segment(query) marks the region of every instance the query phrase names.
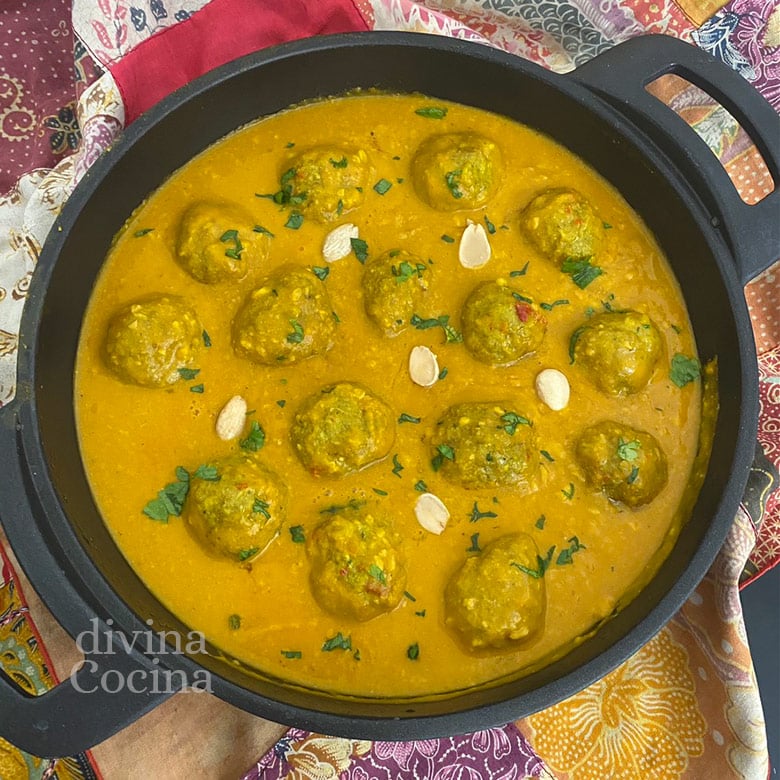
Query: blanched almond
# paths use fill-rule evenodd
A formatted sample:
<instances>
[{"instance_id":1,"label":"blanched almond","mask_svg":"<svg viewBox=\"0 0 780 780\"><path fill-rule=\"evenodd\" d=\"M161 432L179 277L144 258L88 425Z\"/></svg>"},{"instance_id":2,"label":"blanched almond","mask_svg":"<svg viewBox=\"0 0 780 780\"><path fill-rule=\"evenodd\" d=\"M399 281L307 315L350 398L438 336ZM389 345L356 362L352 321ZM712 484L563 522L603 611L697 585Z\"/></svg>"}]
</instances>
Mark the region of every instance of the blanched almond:
<instances>
[{"instance_id":1,"label":"blanched almond","mask_svg":"<svg viewBox=\"0 0 780 780\"><path fill-rule=\"evenodd\" d=\"M409 373L413 382L423 387L430 387L438 381L439 372L439 368L436 354L431 351L428 347L422 346L415 346L410 353L409 362Z\"/></svg>"},{"instance_id":2,"label":"blanched almond","mask_svg":"<svg viewBox=\"0 0 780 780\"><path fill-rule=\"evenodd\" d=\"M331 263L349 255L352 250L351 239L360 237L358 227L351 223L345 223L332 230L326 237L323 245L322 254L325 261Z\"/></svg>"},{"instance_id":3,"label":"blanched almond","mask_svg":"<svg viewBox=\"0 0 780 780\"><path fill-rule=\"evenodd\" d=\"M459 246L459 261L463 267L473 269L483 267L491 258L491 247L485 229L481 223L475 223L468 219L468 223L462 234Z\"/></svg>"},{"instance_id":4,"label":"blanched almond","mask_svg":"<svg viewBox=\"0 0 780 780\"><path fill-rule=\"evenodd\" d=\"M448 509L436 495L429 493L423 493L417 500L415 506L415 511L416 517L419 523L425 530L438 535L444 531L450 517Z\"/></svg>"},{"instance_id":5,"label":"blanched almond","mask_svg":"<svg viewBox=\"0 0 780 780\"><path fill-rule=\"evenodd\" d=\"M548 368L541 371L537 376L535 382L535 387L538 397L550 408L555 411L559 411L563 409L568 405L570 394L570 386L567 378L560 370Z\"/></svg>"},{"instance_id":6,"label":"blanched almond","mask_svg":"<svg viewBox=\"0 0 780 780\"><path fill-rule=\"evenodd\" d=\"M220 412L216 421L216 432L219 438L225 441L231 440L239 436L243 430L246 421L247 403L240 394L231 398L225 405Z\"/></svg>"}]
</instances>

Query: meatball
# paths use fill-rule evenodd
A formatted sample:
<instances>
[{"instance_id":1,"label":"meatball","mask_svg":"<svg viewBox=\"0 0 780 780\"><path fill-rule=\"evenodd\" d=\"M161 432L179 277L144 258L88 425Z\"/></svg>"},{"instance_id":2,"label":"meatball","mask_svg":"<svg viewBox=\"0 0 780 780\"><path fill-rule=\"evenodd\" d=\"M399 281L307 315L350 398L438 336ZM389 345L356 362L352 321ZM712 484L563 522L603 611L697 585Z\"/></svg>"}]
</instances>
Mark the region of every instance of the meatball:
<instances>
[{"instance_id":1,"label":"meatball","mask_svg":"<svg viewBox=\"0 0 780 780\"><path fill-rule=\"evenodd\" d=\"M573 363L580 365L599 389L608 395L621 396L638 392L646 386L654 371L661 353L661 336L649 317L643 313L632 311L615 311L597 314L574 331L570 339L570 355Z\"/></svg>"},{"instance_id":2,"label":"meatball","mask_svg":"<svg viewBox=\"0 0 780 780\"><path fill-rule=\"evenodd\" d=\"M314 475L339 477L354 473L387 455L395 439L395 414L384 401L366 388L356 383L343 382L323 388L306 399L295 415L290 432L293 449L306 469Z\"/></svg>"},{"instance_id":3,"label":"meatball","mask_svg":"<svg viewBox=\"0 0 780 780\"><path fill-rule=\"evenodd\" d=\"M433 208L443 211L469 210L484 206L496 192L500 183L502 167L501 153L497 143L476 133L452 133L431 137L422 143L415 154L412 164L413 183L418 196Z\"/></svg>"},{"instance_id":4,"label":"meatball","mask_svg":"<svg viewBox=\"0 0 780 780\"><path fill-rule=\"evenodd\" d=\"M526 296L506 284L504 280L480 283L470 294L465 303L462 313L462 327L465 346L475 358L490 365L511 365L540 346L546 333L547 323L539 308Z\"/></svg>"},{"instance_id":5,"label":"meatball","mask_svg":"<svg viewBox=\"0 0 780 780\"><path fill-rule=\"evenodd\" d=\"M288 489L280 477L248 453L241 453L207 463L191 474L189 493L185 503L184 516L195 537L210 551L243 561L261 554L278 534L286 518Z\"/></svg>"},{"instance_id":6,"label":"meatball","mask_svg":"<svg viewBox=\"0 0 780 780\"><path fill-rule=\"evenodd\" d=\"M520 226L522 231L539 252L553 262L560 264L568 258L592 257L598 254L603 244L605 236L605 228L603 222L594 212L588 200L576 190L558 188L545 191L533 198L520 214Z\"/></svg>"},{"instance_id":7,"label":"meatball","mask_svg":"<svg viewBox=\"0 0 780 780\"><path fill-rule=\"evenodd\" d=\"M104 343L104 355L109 368L125 382L148 387L161 387L172 384L181 378L179 370L193 366L201 346L203 329L195 312L185 300L177 296L161 295L128 304L115 313L109 322Z\"/></svg>"},{"instance_id":8,"label":"meatball","mask_svg":"<svg viewBox=\"0 0 780 780\"><path fill-rule=\"evenodd\" d=\"M637 507L648 503L656 497L666 483L668 473L666 457L657 439L649 433L612 421L602 421L586 429L577 440L575 454L588 482L595 487L602 489L610 499L621 502L630 507Z\"/></svg>"},{"instance_id":9,"label":"meatball","mask_svg":"<svg viewBox=\"0 0 780 780\"><path fill-rule=\"evenodd\" d=\"M233 320L233 347L238 354L264 365L288 365L326 352L332 347L336 324L326 287L309 269L297 266L284 266L265 279L260 286L250 293Z\"/></svg>"},{"instance_id":10,"label":"meatball","mask_svg":"<svg viewBox=\"0 0 780 780\"><path fill-rule=\"evenodd\" d=\"M512 486L522 493L532 492L538 488L539 464L539 452L531 421L500 402L460 403L449 408L437 423L432 440L433 454L432 466L450 481L469 489L500 486Z\"/></svg>"},{"instance_id":11,"label":"meatball","mask_svg":"<svg viewBox=\"0 0 780 780\"><path fill-rule=\"evenodd\" d=\"M546 603L544 579L531 573L539 571L539 555L535 542L528 534L518 533L501 536L487 545L479 555L468 558L448 582L445 591L445 622L470 650L505 649L532 638L543 625Z\"/></svg>"},{"instance_id":12,"label":"meatball","mask_svg":"<svg viewBox=\"0 0 780 780\"><path fill-rule=\"evenodd\" d=\"M268 237L253 230L253 217L235 204L199 202L187 209L181 220L176 246L176 260L197 281L207 284L219 283L229 279L240 280L244 278L251 267L264 260L268 253Z\"/></svg>"},{"instance_id":13,"label":"meatball","mask_svg":"<svg viewBox=\"0 0 780 780\"><path fill-rule=\"evenodd\" d=\"M363 203L365 190L371 186L372 167L365 150L354 151L333 146L311 148L295 157L281 176L281 202L288 203L312 219L322 223L331 222L359 207Z\"/></svg>"},{"instance_id":14,"label":"meatball","mask_svg":"<svg viewBox=\"0 0 780 780\"><path fill-rule=\"evenodd\" d=\"M316 600L324 610L337 616L366 621L394 609L402 599L406 585L406 569L401 544L401 539L387 519L364 508L358 509L343 508L333 513L310 534L306 544L310 563L310 585Z\"/></svg>"},{"instance_id":15,"label":"meatball","mask_svg":"<svg viewBox=\"0 0 780 780\"><path fill-rule=\"evenodd\" d=\"M432 267L416 256L403 250L392 250L367 261L362 280L365 309L370 319L388 336L395 336L407 327L412 316L416 313L424 317L428 315L425 304L431 281Z\"/></svg>"}]
</instances>

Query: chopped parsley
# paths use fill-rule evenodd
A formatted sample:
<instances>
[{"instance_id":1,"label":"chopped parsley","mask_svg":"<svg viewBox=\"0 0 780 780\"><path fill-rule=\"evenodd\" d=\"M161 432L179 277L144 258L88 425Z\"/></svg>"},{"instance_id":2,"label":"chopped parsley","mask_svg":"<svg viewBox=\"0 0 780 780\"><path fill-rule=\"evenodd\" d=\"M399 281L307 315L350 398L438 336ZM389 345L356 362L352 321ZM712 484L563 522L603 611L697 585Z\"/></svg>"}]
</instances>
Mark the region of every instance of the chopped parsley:
<instances>
[{"instance_id":1,"label":"chopped parsley","mask_svg":"<svg viewBox=\"0 0 780 780\"><path fill-rule=\"evenodd\" d=\"M387 581L385 573L382 568L375 564L370 564L368 571L369 576L376 580L382 584L387 584Z\"/></svg>"},{"instance_id":2,"label":"chopped parsley","mask_svg":"<svg viewBox=\"0 0 780 780\"><path fill-rule=\"evenodd\" d=\"M322 267L314 266L311 270L317 278L323 281L327 278L330 272L330 268L326 267Z\"/></svg>"},{"instance_id":3,"label":"chopped parsley","mask_svg":"<svg viewBox=\"0 0 780 780\"><path fill-rule=\"evenodd\" d=\"M263 226L259 225L255 225L253 228L253 232L267 235L272 238L274 237L274 233L269 230Z\"/></svg>"},{"instance_id":4,"label":"chopped parsley","mask_svg":"<svg viewBox=\"0 0 780 780\"><path fill-rule=\"evenodd\" d=\"M198 394L202 394L203 393L205 389L204 384L200 384L194 385L189 388L190 392Z\"/></svg>"},{"instance_id":5,"label":"chopped parsley","mask_svg":"<svg viewBox=\"0 0 780 780\"><path fill-rule=\"evenodd\" d=\"M444 107L429 106L427 107L423 107L415 110L415 114L416 114L425 118L434 119L443 119L447 114L448 109Z\"/></svg>"},{"instance_id":6,"label":"chopped parsley","mask_svg":"<svg viewBox=\"0 0 780 780\"><path fill-rule=\"evenodd\" d=\"M567 305L571 302L567 299L559 299L551 303L546 303L544 302L540 303L540 307L546 311L551 311L557 306L563 305Z\"/></svg>"},{"instance_id":7,"label":"chopped parsley","mask_svg":"<svg viewBox=\"0 0 780 780\"><path fill-rule=\"evenodd\" d=\"M478 553L482 551L482 549L479 545L479 533L471 534L471 543L470 547L466 548L466 552L476 552Z\"/></svg>"},{"instance_id":8,"label":"chopped parsley","mask_svg":"<svg viewBox=\"0 0 780 780\"><path fill-rule=\"evenodd\" d=\"M392 182L384 178L379 179L373 187L373 188L379 195L383 195L387 193L392 186Z\"/></svg>"},{"instance_id":9,"label":"chopped parsley","mask_svg":"<svg viewBox=\"0 0 780 780\"><path fill-rule=\"evenodd\" d=\"M476 522L484 518L497 518L497 513L490 511L484 512L479 510L477 501L475 501L471 512L469 516L470 518L470 522Z\"/></svg>"},{"instance_id":10,"label":"chopped parsley","mask_svg":"<svg viewBox=\"0 0 780 780\"><path fill-rule=\"evenodd\" d=\"M295 319L290 319L289 322L294 331L286 335L286 342L293 344L300 344L304 339L304 330L302 325Z\"/></svg>"},{"instance_id":11,"label":"chopped parsley","mask_svg":"<svg viewBox=\"0 0 780 780\"><path fill-rule=\"evenodd\" d=\"M202 339L205 347L208 348L212 346L212 342L210 337L207 331L204 329L202 332Z\"/></svg>"},{"instance_id":12,"label":"chopped parsley","mask_svg":"<svg viewBox=\"0 0 780 780\"><path fill-rule=\"evenodd\" d=\"M410 660L415 661L419 659L420 652L418 643L414 643L407 648L407 656Z\"/></svg>"},{"instance_id":13,"label":"chopped parsley","mask_svg":"<svg viewBox=\"0 0 780 780\"><path fill-rule=\"evenodd\" d=\"M193 472L192 476L204 481L217 482L221 480L217 467L212 465L202 464Z\"/></svg>"},{"instance_id":14,"label":"chopped parsley","mask_svg":"<svg viewBox=\"0 0 780 780\"><path fill-rule=\"evenodd\" d=\"M618 456L621 460L630 462L637 459L641 445L638 440L634 440L626 442L621 436L618 440L617 452Z\"/></svg>"},{"instance_id":15,"label":"chopped parsley","mask_svg":"<svg viewBox=\"0 0 780 780\"><path fill-rule=\"evenodd\" d=\"M522 564L515 562L511 562L510 566L514 567L534 578L538 579L543 577L551 562L555 549L554 545L549 548L544 558L537 554L536 558L537 564L537 569L531 569Z\"/></svg>"},{"instance_id":16,"label":"chopped parsley","mask_svg":"<svg viewBox=\"0 0 780 780\"><path fill-rule=\"evenodd\" d=\"M291 229L296 230L300 228L303 222L303 215L297 211L293 211L289 216L286 222L285 221L284 227Z\"/></svg>"},{"instance_id":17,"label":"chopped parsley","mask_svg":"<svg viewBox=\"0 0 780 780\"><path fill-rule=\"evenodd\" d=\"M404 595L408 600L412 602L416 602L417 599L409 592L408 591L404 591Z\"/></svg>"},{"instance_id":18,"label":"chopped parsley","mask_svg":"<svg viewBox=\"0 0 780 780\"><path fill-rule=\"evenodd\" d=\"M269 510L269 503L261 499L256 498L253 503L252 512L262 514L266 519L270 519L271 516Z\"/></svg>"},{"instance_id":19,"label":"chopped parsley","mask_svg":"<svg viewBox=\"0 0 780 780\"><path fill-rule=\"evenodd\" d=\"M556 560L556 565L560 566L563 565L572 564L573 562L572 556L577 552L587 548L579 542L577 536L574 536L566 541L570 542L568 548L560 551Z\"/></svg>"},{"instance_id":20,"label":"chopped parsley","mask_svg":"<svg viewBox=\"0 0 780 780\"><path fill-rule=\"evenodd\" d=\"M510 271L509 276L512 278L518 277L526 275L530 262L529 260L523 267L523 269Z\"/></svg>"},{"instance_id":21,"label":"chopped parsley","mask_svg":"<svg viewBox=\"0 0 780 780\"><path fill-rule=\"evenodd\" d=\"M446 185L454 199L460 199L463 197L463 193L460 188L460 179L462 175L462 169L456 169L446 173L444 177Z\"/></svg>"},{"instance_id":22,"label":"chopped parsley","mask_svg":"<svg viewBox=\"0 0 780 780\"><path fill-rule=\"evenodd\" d=\"M489 234L495 234L496 228L494 224L490 220L486 214L484 217L486 228Z\"/></svg>"},{"instance_id":23,"label":"chopped parsley","mask_svg":"<svg viewBox=\"0 0 780 780\"><path fill-rule=\"evenodd\" d=\"M433 318L422 318L414 313L410 319L410 324L417 329L421 330L425 330L441 326L445 334L445 343L458 343L462 342L463 338L462 334L449 324L449 315L443 315Z\"/></svg>"},{"instance_id":24,"label":"chopped parsley","mask_svg":"<svg viewBox=\"0 0 780 780\"><path fill-rule=\"evenodd\" d=\"M453 237L446 234L442 234L441 239L443 241L446 243L453 243L456 241Z\"/></svg>"},{"instance_id":25,"label":"chopped parsley","mask_svg":"<svg viewBox=\"0 0 780 780\"><path fill-rule=\"evenodd\" d=\"M397 420L399 424L403 423L407 423L418 424L422 421L420 417L415 417L406 413L402 413Z\"/></svg>"},{"instance_id":26,"label":"chopped parsley","mask_svg":"<svg viewBox=\"0 0 780 780\"><path fill-rule=\"evenodd\" d=\"M365 240L358 238L350 238L350 243L352 251L360 263L363 264L366 262L368 255L368 246Z\"/></svg>"},{"instance_id":27,"label":"chopped parsley","mask_svg":"<svg viewBox=\"0 0 780 780\"><path fill-rule=\"evenodd\" d=\"M382 489L375 487L371 489L378 495L383 496L387 496L388 492Z\"/></svg>"},{"instance_id":28,"label":"chopped parsley","mask_svg":"<svg viewBox=\"0 0 780 780\"><path fill-rule=\"evenodd\" d=\"M394 454L392 459L393 465L392 473L400 478L401 478L401 471L405 468L400 462L398 458L398 453Z\"/></svg>"},{"instance_id":29,"label":"chopped parsley","mask_svg":"<svg viewBox=\"0 0 780 780\"><path fill-rule=\"evenodd\" d=\"M304 529L302 525L297 525L289 528L290 535L293 543L299 544L305 542L305 534Z\"/></svg>"},{"instance_id":30,"label":"chopped parsley","mask_svg":"<svg viewBox=\"0 0 780 780\"><path fill-rule=\"evenodd\" d=\"M671 366L669 376L671 380L677 387L681 388L700 377L701 373L701 365L697 358L690 358L680 353L676 353L671 360Z\"/></svg>"},{"instance_id":31,"label":"chopped parsley","mask_svg":"<svg viewBox=\"0 0 780 780\"><path fill-rule=\"evenodd\" d=\"M334 168L346 168L348 164L348 161L345 155L339 160L335 160L330 157L329 161Z\"/></svg>"},{"instance_id":32,"label":"chopped parsley","mask_svg":"<svg viewBox=\"0 0 780 780\"><path fill-rule=\"evenodd\" d=\"M239 441L239 446L245 450L255 452L259 451L264 446L265 440L265 432L259 423L254 419L250 426L249 432L247 436Z\"/></svg>"},{"instance_id":33,"label":"chopped parsley","mask_svg":"<svg viewBox=\"0 0 780 780\"><path fill-rule=\"evenodd\" d=\"M428 488L426 484L423 480L419 480L414 484L414 489L419 492L427 492Z\"/></svg>"},{"instance_id":34,"label":"chopped parsley","mask_svg":"<svg viewBox=\"0 0 780 780\"><path fill-rule=\"evenodd\" d=\"M302 658L302 652L298 650L281 650L280 652L283 657L287 659L298 659Z\"/></svg>"},{"instance_id":35,"label":"chopped parsley","mask_svg":"<svg viewBox=\"0 0 780 780\"><path fill-rule=\"evenodd\" d=\"M186 381L192 380L200 373L200 369L196 368L187 368L183 367L177 369L179 376Z\"/></svg>"},{"instance_id":36,"label":"chopped parsley","mask_svg":"<svg viewBox=\"0 0 780 780\"><path fill-rule=\"evenodd\" d=\"M573 364L576 358L576 344L587 326L581 325L571 334L568 352L570 359L570 363Z\"/></svg>"},{"instance_id":37,"label":"chopped parsley","mask_svg":"<svg viewBox=\"0 0 780 780\"><path fill-rule=\"evenodd\" d=\"M421 263L417 263L413 265L407 261L401 261L398 266L393 265L390 270L395 278L396 283L403 283L416 276L421 279L423 272L427 271L427 266Z\"/></svg>"},{"instance_id":38,"label":"chopped parsley","mask_svg":"<svg viewBox=\"0 0 780 780\"><path fill-rule=\"evenodd\" d=\"M591 258L590 256L576 258L570 257L565 258L560 269L563 273L571 275L573 282L582 289L584 289L599 276L603 273L600 267L591 264Z\"/></svg>"},{"instance_id":39,"label":"chopped parsley","mask_svg":"<svg viewBox=\"0 0 780 780\"><path fill-rule=\"evenodd\" d=\"M540 454L547 460L550 462L554 462L554 458L553 457L548 451L544 450L540 450Z\"/></svg>"},{"instance_id":40,"label":"chopped parsley","mask_svg":"<svg viewBox=\"0 0 780 780\"><path fill-rule=\"evenodd\" d=\"M634 466L628 476L626 480L627 484L633 484L636 480L638 476L639 472L638 467Z\"/></svg>"},{"instance_id":41,"label":"chopped parsley","mask_svg":"<svg viewBox=\"0 0 780 780\"><path fill-rule=\"evenodd\" d=\"M436 449L436 454L431 461L431 465L434 471L438 471L441 467L445 459L447 460L454 461L455 455L453 448L446 444L439 444Z\"/></svg>"},{"instance_id":42,"label":"chopped parsley","mask_svg":"<svg viewBox=\"0 0 780 780\"><path fill-rule=\"evenodd\" d=\"M228 625L231 630L238 630L241 626L241 619L240 615L233 613L228 618Z\"/></svg>"},{"instance_id":43,"label":"chopped parsley","mask_svg":"<svg viewBox=\"0 0 780 780\"><path fill-rule=\"evenodd\" d=\"M497 426L499 429L503 429L509 436L514 435L519 425L523 425L532 426L531 421L526 417L516 414L515 412L509 411L502 415L500 419L505 424Z\"/></svg>"},{"instance_id":44,"label":"chopped parsley","mask_svg":"<svg viewBox=\"0 0 780 780\"><path fill-rule=\"evenodd\" d=\"M239 260L241 253L244 249L239 237L237 230L232 229L224 232L220 238L221 243L227 243L232 242L233 246L227 249L224 254L228 257L235 260Z\"/></svg>"},{"instance_id":45,"label":"chopped parsley","mask_svg":"<svg viewBox=\"0 0 780 780\"><path fill-rule=\"evenodd\" d=\"M260 547L252 547L239 551L237 556L239 561L243 562L247 560L255 555L260 551Z\"/></svg>"},{"instance_id":46,"label":"chopped parsley","mask_svg":"<svg viewBox=\"0 0 780 780\"><path fill-rule=\"evenodd\" d=\"M180 466L175 469L177 480L166 485L163 489L159 491L156 498L148 502L141 512L151 519L160 522L167 523L170 516L180 516L190 487L190 476L187 470Z\"/></svg>"},{"instance_id":47,"label":"chopped parsley","mask_svg":"<svg viewBox=\"0 0 780 780\"><path fill-rule=\"evenodd\" d=\"M256 197L268 199L279 205L300 205L306 201L307 193L293 194L293 186L292 181L296 174L296 168L290 168L280 177L280 188L277 192L269 194L260 194L256 193Z\"/></svg>"},{"instance_id":48,"label":"chopped parsley","mask_svg":"<svg viewBox=\"0 0 780 780\"><path fill-rule=\"evenodd\" d=\"M546 519L545 515L543 514L536 520L535 525L535 527L540 530L543 530L545 525Z\"/></svg>"},{"instance_id":49,"label":"chopped parsley","mask_svg":"<svg viewBox=\"0 0 780 780\"><path fill-rule=\"evenodd\" d=\"M336 635L326 640L322 646L321 650L325 652L330 652L337 649L346 650L352 650L351 638L350 636L344 637L340 631Z\"/></svg>"}]
</instances>

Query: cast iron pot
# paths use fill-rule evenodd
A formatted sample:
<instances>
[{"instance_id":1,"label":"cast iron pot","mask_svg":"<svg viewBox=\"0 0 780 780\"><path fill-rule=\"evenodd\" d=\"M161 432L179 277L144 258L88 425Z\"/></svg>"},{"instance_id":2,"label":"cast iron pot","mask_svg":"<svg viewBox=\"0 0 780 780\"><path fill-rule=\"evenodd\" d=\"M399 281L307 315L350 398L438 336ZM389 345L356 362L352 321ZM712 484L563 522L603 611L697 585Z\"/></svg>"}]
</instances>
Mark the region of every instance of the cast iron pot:
<instances>
[{"instance_id":1,"label":"cast iron pot","mask_svg":"<svg viewBox=\"0 0 780 780\"><path fill-rule=\"evenodd\" d=\"M564 77L491 48L424 34L362 33L306 40L253 54L210 73L166 99L133 124L79 184L47 237L26 303L22 322L16 399L0 412L0 518L21 565L51 611L72 636L97 633L103 639L78 672L41 697L26 697L8 677L0 676L0 736L39 756L70 755L105 739L169 696L149 683L152 670L181 671L191 681L208 669L214 694L238 706L277 722L347 737L405 740L469 732L525 716L569 696L603 676L643 645L672 617L709 568L725 538L743 491L754 450L757 424L757 368L743 285L780 256L780 190L751 207L743 203L717 160L689 126L645 90L646 83L672 71L705 89L738 119L756 143L776 183L780 182L780 119L741 77L700 51L669 37L649 36L620 45ZM504 114L545 132L580 156L616 186L653 231L669 259L685 295L702 360L719 358L720 410L709 469L693 514L660 571L636 600L567 656L528 677L455 693L435 700L340 697L256 673L212 646L207 654L176 654L161 647L124 649L115 633L112 654L105 653L110 629L129 640L152 629L188 633L186 628L154 598L126 562L104 526L93 500L81 461L74 422L73 369L82 317L111 240L133 209L172 172L233 128L306 99L372 86L394 91L416 91ZM113 693L121 679L135 688Z\"/></svg>"}]
</instances>

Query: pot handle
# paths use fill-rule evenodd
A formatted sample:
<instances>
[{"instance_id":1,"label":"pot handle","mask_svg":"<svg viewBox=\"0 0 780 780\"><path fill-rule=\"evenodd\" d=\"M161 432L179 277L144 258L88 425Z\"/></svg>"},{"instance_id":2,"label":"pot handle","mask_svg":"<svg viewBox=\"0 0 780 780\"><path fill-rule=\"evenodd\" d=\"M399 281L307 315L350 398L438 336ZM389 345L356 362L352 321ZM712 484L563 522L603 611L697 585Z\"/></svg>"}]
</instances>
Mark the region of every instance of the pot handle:
<instances>
[{"instance_id":1,"label":"pot handle","mask_svg":"<svg viewBox=\"0 0 780 780\"><path fill-rule=\"evenodd\" d=\"M693 187L712 216L713 227L722 228L725 240L732 250L741 282L745 284L780 258L780 118L770 104L735 71L695 46L666 35L648 35L627 40L579 67L570 75L631 119L658 144ZM700 136L676 113L646 90L646 85L659 77L671 73L686 79L712 97L740 123L761 154L774 182L774 190L756 205L748 205L742 200L721 163Z\"/></svg>"},{"instance_id":2,"label":"pot handle","mask_svg":"<svg viewBox=\"0 0 780 780\"><path fill-rule=\"evenodd\" d=\"M109 633L109 626L95 617L89 622L91 628L106 639L87 653L80 669L45 693L35 696L22 691L0 667L0 736L19 748L41 758L58 758L80 753L106 739L161 703L176 691L173 686L154 684L154 680L165 682L169 677L152 678L153 670L165 671L163 667L136 650L129 651L119 644L118 632ZM20 399L25 389L17 388L17 399L0 409L0 472L2 476L0 495L0 520L13 547L19 546L20 559L43 569L60 602L76 603L79 597L63 569L49 549L44 532L33 518L21 465L25 460L21 435L23 412L30 402ZM120 680L124 683L120 691L115 690ZM111 637L110 653L107 637ZM178 682L178 675L169 679Z\"/></svg>"},{"instance_id":3,"label":"pot handle","mask_svg":"<svg viewBox=\"0 0 780 780\"><path fill-rule=\"evenodd\" d=\"M157 685L149 678L154 667L144 668L138 660L115 645L112 648L115 654L86 655L83 666L50 690L38 696L30 695L18 688L3 671L0 671L0 735L14 746L41 758L61 758L83 752L110 737L158 705L176 691L165 689L166 680L161 673ZM161 683L165 692L142 690L140 685L158 687ZM147 675L145 683L136 682L139 671ZM136 692L128 689L128 683Z\"/></svg>"}]
</instances>

